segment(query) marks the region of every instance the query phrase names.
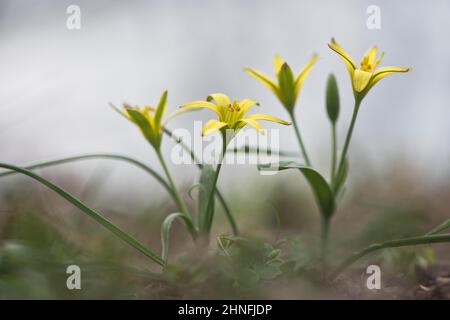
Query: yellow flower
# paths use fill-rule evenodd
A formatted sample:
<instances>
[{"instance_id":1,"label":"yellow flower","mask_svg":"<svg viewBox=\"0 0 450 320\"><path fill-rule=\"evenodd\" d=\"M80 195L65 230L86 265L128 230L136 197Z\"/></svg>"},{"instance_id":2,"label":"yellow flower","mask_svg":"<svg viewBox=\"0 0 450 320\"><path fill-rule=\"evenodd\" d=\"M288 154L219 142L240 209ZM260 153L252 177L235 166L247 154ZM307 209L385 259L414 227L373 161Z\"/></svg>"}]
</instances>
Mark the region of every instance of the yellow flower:
<instances>
[{"instance_id":1,"label":"yellow flower","mask_svg":"<svg viewBox=\"0 0 450 320\"><path fill-rule=\"evenodd\" d=\"M288 111L290 113L292 113L301 87L306 77L309 73L312 67L319 57L315 54L314 54L303 69L299 72L295 78L291 68L279 55L274 55L274 70L278 84L271 80L268 76L261 72L251 68L244 68L245 72L254 77L275 94Z\"/></svg>"},{"instance_id":2,"label":"yellow flower","mask_svg":"<svg viewBox=\"0 0 450 320\"><path fill-rule=\"evenodd\" d=\"M331 43L327 45L334 51L340 55L346 66L350 76L355 95L360 95L360 97L364 97L371 88L380 80L390 74L401 72L408 72L410 68L392 67L384 67L374 70L379 65L384 55L383 51L377 60L377 48L375 45L369 49L363 57L360 63L359 69L354 61L337 43L333 37Z\"/></svg>"},{"instance_id":3,"label":"yellow flower","mask_svg":"<svg viewBox=\"0 0 450 320\"><path fill-rule=\"evenodd\" d=\"M160 98L156 108L149 106L142 106L144 107L137 106L133 107L125 103L123 105L123 112L111 104L112 107L126 118L138 126L144 136L147 140L154 148L159 149L162 140L163 128L162 118L166 110L167 95L167 91L164 91Z\"/></svg>"},{"instance_id":4,"label":"yellow flower","mask_svg":"<svg viewBox=\"0 0 450 320\"><path fill-rule=\"evenodd\" d=\"M221 93L216 93L208 96L206 101L195 101L184 104L179 107L184 108L199 109L204 108L209 109L215 112L218 116L218 120L213 119L208 121L202 128L202 136L222 129L229 129L237 131L247 125L251 125L259 131L264 130L257 120L263 120L275 122L285 125L289 125L290 123L272 116L261 114L253 114L246 116L247 111L254 105L259 105L258 103L250 99L244 99L239 102L236 100L232 103L226 95ZM215 104L211 102L213 100Z\"/></svg>"}]
</instances>

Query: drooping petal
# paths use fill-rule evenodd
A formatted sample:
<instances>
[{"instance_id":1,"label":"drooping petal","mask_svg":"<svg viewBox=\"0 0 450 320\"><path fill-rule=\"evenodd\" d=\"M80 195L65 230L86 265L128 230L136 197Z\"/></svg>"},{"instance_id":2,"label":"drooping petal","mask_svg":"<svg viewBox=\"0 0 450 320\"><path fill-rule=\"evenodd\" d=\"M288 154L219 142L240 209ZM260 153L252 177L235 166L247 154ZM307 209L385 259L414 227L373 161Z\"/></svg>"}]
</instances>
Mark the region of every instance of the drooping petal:
<instances>
[{"instance_id":1,"label":"drooping petal","mask_svg":"<svg viewBox=\"0 0 450 320\"><path fill-rule=\"evenodd\" d=\"M279 90L276 84L265 74L259 71L258 71L248 67L244 69L245 72L253 77L259 81L266 87L270 90L278 97L279 97Z\"/></svg>"},{"instance_id":2,"label":"drooping petal","mask_svg":"<svg viewBox=\"0 0 450 320\"><path fill-rule=\"evenodd\" d=\"M382 67L377 70L373 73L372 78L369 85L369 89L373 87L377 82L388 75L395 73L404 73L410 71L410 69L409 68L395 67Z\"/></svg>"},{"instance_id":3,"label":"drooping petal","mask_svg":"<svg viewBox=\"0 0 450 320\"><path fill-rule=\"evenodd\" d=\"M281 68L285 61L284 61L278 54L273 57L274 67L274 71L275 75L279 75L278 74Z\"/></svg>"},{"instance_id":4,"label":"drooping petal","mask_svg":"<svg viewBox=\"0 0 450 320\"><path fill-rule=\"evenodd\" d=\"M354 71L353 82L352 80L353 88L356 92L360 92L364 90L367 86L372 77L373 73L372 72L364 71L358 69Z\"/></svg>"},{"instance_id":5,"label":"drooping petal","mask_svg":"<svg viewBox=\"0 0 450 320\"><path fill-rule=\"evenodd\" d=\"M219 107L212 103L207 101L197 100L199 101L195 101L187 103L186 103L180 106L180 108L192 108L196 110L197 110L200 108L206 108L211 110L215 112L219 117L219 119L222 115L221 114L221 110Z\"/></svg>"},{"instance_id":6,"label":"drooping petal","mask_svg":"<svg viewBox=\"0 0 450 320\"><path fill-rule=\"evenodd\" d=\"M279 118L273 116L262 114L250 114L252 115L248 115L245 119L262 120L274 122L285 125L289 125L292 123L283 120Z\"/></svg>"},{"instance_id":7,"label":"drooping petal","mask_svg":"<svg viewBox=\"0 0 450 320\"><path fill-rule=\"evenodd\" d=\"M202 131L202 135L204 135L217 131L226 126L227 126L227 123L212 119L213 120L210 120L203 126Z\"/></svg>"},{"instance_id":8,"label":"drooping petal","mask_svg":"<svg viewBox=\"0 0 450 320\"><path fill-rule=\"evenodd\" d=\"M260 106L259 105L259 103L251 99L244 99L239 102L239 109L240 107L239 115L242 116L254 105Z\"/></svg>"},{"instance_id":9,"label":"drooping petal","mask_svg":"<svg viewBox=\"0 0 450 320\"><path fill-rule=\"evenodd\" d=\"M318 55L317 54L313 54L313 55L309 60L305 66L298 74L295 80L295 91L296 95L297 95L301 87L303 82L311 70L311 69L314 64L318 59Z\"/></svg>"},{"instance_id":10,"label":"drooping petal","mask_svg":"<svg viewBox=\"0 0 450 320\"><path fill-rule=\"evenodd\" d=\"M339 46L333 37L330 44L328 44L328 45L330 49L331 49L340 55L346 66L351 77L352 79L354 70L357 68L356 64L350 56L344 51L340 45Z\"/></svg>"},{"instance_id":11,"label":"drooping petal","mask_svg":"<svg viewBox=\"0 0 450 320\"><path fill-rule=\"evenodd\" d=\"M161 120L166 110L167 98L168 91L164 91L160 98L155 112L154 121L155 125L158 127L160 126Z\"/></svg>"},{"instance_id":12,"label":"drooping petal","mask_svg":"<svg viewBox=\"0 0 450 320\"><path fill-rule=\"evenodd\" d=\"M216 102L217 106L219 106L223 108L227 108L231 103L229 97L222 93L213 93L215 94L211 94L207 97L207 101L209 101L213 100Z\"/></svg>"},{"instance_id":13,"label":"drooping petal","mask_svg":"<svg viewBox=\"0 0 450 320\"><path fill-rule=\"evenodd\" d=\"M246 123L250 125L256 129L260 132L264 129L263 128L256 120L248 118L244 118L239 121L238 127L239 129L245 126ZM244 125L242 125L243 123Z\"/></svg>"},{"instance_id":14,"label":"drooping petal","mask_svg":"<svg viewBox=\"0 0 450 320\"><path fill-rule=\"evenodd\" d=\"M193 106L186 108L182 108L177 110L166 117L164 121L162 121L161 125L164 126L171 120L176 117L184 113L196 111L197 111L202 109L206 107Z\"/></svg>"}]
</instances>

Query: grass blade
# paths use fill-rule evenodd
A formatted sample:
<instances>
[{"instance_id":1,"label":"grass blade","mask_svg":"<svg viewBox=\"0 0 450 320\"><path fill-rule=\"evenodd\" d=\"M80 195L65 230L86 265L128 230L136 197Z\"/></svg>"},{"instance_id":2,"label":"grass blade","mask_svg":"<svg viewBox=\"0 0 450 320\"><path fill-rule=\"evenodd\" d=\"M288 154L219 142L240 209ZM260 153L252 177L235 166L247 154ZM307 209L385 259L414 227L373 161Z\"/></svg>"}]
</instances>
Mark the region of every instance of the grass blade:
<instances>
[{"instance_id":1,"label":"grass blade","mask_svg":"<svg viewBox=\"0 0 450 320\"><path fill-rule=\"evenodd\" d=\"M442 234L426 235L401 239L391 240L377 244L373 244L360 251L353 254L341 263L331 275L329 280L333 280L339 275L347 268L359 259L368 254L381 249L415 245L437 243L450 242L450 233L448 234Z\"/></svg>"},{"instance_id":2,"label":"grass blade","mask_svg":"<svg viewBox=\"0 0 450 320\"><path fill-rule=\"evenodd\" d=\"M118 154L100 153L95 153L93 154L89 154L79 155L57 159L30 165L25 165L20 167L31 170L53 166L77 161L95 159L107 159L123 161L134 165L142 169L154 177L167 191L174 199L174 194L172 190L164 178L160 175L152 168L137 160L130 157ZM0 178L18 173L15 171L8 171L6 172L0 173Z\"/></svg>"},{"instance_id":3,"label":"grass blade","mask_svg":"<svg viewBox=\"0 0 450 320\"><path fill-rule=\"evenodd\" d=\"M182 213L173 213L169 215L168 215L163 222L161 232L162 251L161 255L163 260L167 263L169 250L169 243L170 229L173 221L177 218L181 220L187 225L188 229L191 228L195 228L192 223L190 217Z\"/></svg>"}]
</instances>

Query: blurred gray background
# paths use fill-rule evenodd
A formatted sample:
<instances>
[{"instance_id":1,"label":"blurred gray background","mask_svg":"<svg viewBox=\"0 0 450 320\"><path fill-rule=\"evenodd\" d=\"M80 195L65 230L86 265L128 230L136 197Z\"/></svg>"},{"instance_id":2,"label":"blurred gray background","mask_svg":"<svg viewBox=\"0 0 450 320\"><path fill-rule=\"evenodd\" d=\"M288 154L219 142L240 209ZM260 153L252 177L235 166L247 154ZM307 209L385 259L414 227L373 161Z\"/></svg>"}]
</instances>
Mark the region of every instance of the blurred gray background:
<instances>
[{"instance_id":1,"label":"blurred gray background","mask_svg":"<svg viewBox=\"0 0 450 320\"><path fill-rule=\"evenodd\" d=\"M153 163L154 168L159 168L153 153L135 127L125 121L107 106L109 101L119 104L124 101L139 104L155 104L164 88L169 90L169 108L174 111L181 103L204 98L208 93L221 92L237 98L251 97L261 102L261 111L287 119L287 114L272 94L242 71L244 66L251 66L272 74L272 55L280 53L297 73L315 51L321 56L302 88L296 111L307 146L315 163L327 171L330 134L324 106L325 83L329 72L336 73L340 90L342 109L339 125L341 143L351 115L353 101L349 79L343 63L326 45L333 36L358 62L368 48L376 43L386 53L382 65L412 67L413 73L394 75L380 81L363 102L350 153L353 169L380 168L393 160L412 167L425 183L449 182L450 142L450 46L448 40L450 25L450 2L445 0L427 1L247 1L0 1L0 134L1 162L24 163L73 154L99 151L125 153ZM124 167L114 172L117 188L137 192L139 186L148 187L150 182L137 179L120 179L140 172ZM67 30L66 25L66 9L71 3L81 7L81 30ZM366 27L367 7L373 4L381 7L381 30L370 30ZM207 120L212 115L208 111L185 115L170 123L171 128L183 127L190 128L193 119ZM296 150L297 146L291 127L281 128L282 148ZM198 173L190 166L171 167L174 171L185 176L178 181L189 181ZM81 167L63 169L88 174L93 164ZM250 175L257 175L255 170L244 171ZM235 177L235 173L227 175L229 180Z\"/></svg>"}]
</instances>

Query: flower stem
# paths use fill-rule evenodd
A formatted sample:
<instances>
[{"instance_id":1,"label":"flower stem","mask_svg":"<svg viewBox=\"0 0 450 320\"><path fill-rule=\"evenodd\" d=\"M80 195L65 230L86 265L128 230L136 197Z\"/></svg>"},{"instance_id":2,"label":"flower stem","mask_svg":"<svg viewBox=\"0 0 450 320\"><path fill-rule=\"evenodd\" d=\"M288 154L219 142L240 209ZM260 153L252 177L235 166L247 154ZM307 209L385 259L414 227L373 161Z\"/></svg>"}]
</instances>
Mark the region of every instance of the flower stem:
<instances>
[{"instance_id":1,"label":"flower stem","mask_svg":"<svg viewBox=\"0 0 450 320\"><path fill-rule=\"evenodd\" d=\"M155 149L156 151L157 156L168 180L169 185L171 188L173 192L175 200L177 204L177 205L183 214L191 220L191 217L188 209L185 203L181 197L177 189L169 171L167 166L160 149ZM187 224L190 233L194 240L195 239L197 238L197 230L194 230L196 229L192 227L192 225Z\"/></svg>"},{"instance_id":2,"label":"flower stem","mask_svg":"<svg viewBox=\"0 0 450 320\"><path fill-rule=\"evenodd\" d=\"M305 146L303 142L297 122L293 113L290 113L290 115L296 135L302 154L305 160L305 162L307 166L311 166L311 163L308 156Z\"/></svg>"},{"instance_id":3,"label":"flower stem","mask_svg":"<svg viewBox=\"0 0 450 320\"><path fill-rule=\"evenodd\" d=\"M212 225L213 218L214 214L214 210L211 209L213 204L214 192L217 184L220 171L224 157L226 152L227 144L227 136L226 132L222 132L222 149L217 166L216 167L211 190L209 192L206 212L209 214L206 220L204 232L206 237L206 243L210 242L209 241L209 235Z\"/></svg>"},{"instance_id":4,"label":"flower stem","mask_svg":"<svg viewBox=\"0 0 450 320\"><path fill-rule=\"evenodd\" d=\"M355 98L355 103L352 117L345 141L343 150L341 156L336 174L336 177L339 177L343 169L348 150L351 139L355 124L359 109L362 99ZM336 188L337 186L335 182L333 185L333 189L336 193Z\"/></svg>"},{"instance_id":5,"label":"flower stem","mask_svg":"<svg viewBox=\"0 0 450 320\"><path fill-rule=\"evenodd\" d=\"M337 145L336 128L336 124L334 121L332 124L332 147L331 154L332 152L331 171L331 175L330 180L332 185L334 184L334 180L336 175L336 171L337 153Z\"/></svg>"}]
</instances>

